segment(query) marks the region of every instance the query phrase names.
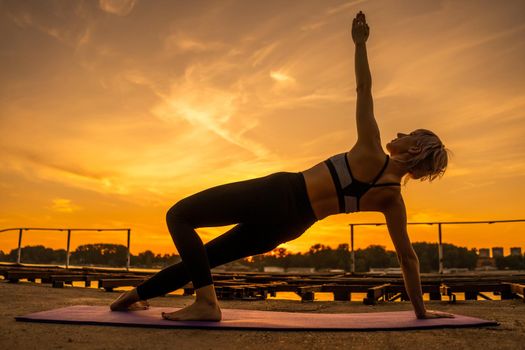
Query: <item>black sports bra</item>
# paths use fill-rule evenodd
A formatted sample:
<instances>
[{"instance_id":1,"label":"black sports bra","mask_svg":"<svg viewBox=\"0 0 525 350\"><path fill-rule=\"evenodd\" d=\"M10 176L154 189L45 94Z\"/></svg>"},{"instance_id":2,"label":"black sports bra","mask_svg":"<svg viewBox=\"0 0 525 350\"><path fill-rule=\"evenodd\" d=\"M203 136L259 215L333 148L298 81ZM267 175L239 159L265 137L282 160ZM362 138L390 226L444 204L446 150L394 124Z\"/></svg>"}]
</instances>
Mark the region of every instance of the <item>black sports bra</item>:
<instances>
[{"instance_id":1,"label":"black sports bra","mask_svg":"<svg viewBox=\"0 0 525 350\"><path fill-rule=\"evenodd\" d=\"M376 181L380 178L387 166L389 161L389 156L386 155L384 166L371 183L367 183L357 180L353 177L345 152L331 157L325 161L331 174L337 193L340 213L360 212L359 203L360 198L372 187L387 186L400 186L400 183L396 183L392 182L376 184Z\"/></svg>"}]
</instances>

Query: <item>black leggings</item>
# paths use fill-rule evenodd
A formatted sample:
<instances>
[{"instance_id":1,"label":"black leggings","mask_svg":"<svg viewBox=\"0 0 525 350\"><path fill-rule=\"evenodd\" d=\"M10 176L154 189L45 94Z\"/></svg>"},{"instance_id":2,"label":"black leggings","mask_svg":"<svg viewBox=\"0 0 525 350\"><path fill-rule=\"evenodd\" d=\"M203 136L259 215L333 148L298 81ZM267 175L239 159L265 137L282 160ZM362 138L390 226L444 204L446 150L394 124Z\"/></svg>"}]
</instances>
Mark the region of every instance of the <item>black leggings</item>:
<instances>
[{"instance_id":1,"label":"black leggings","mask_svg":"<svg viewBox=\"0 0 525 350\"><path fill-rule=\"evenodd\" d=\"M182 287L191 280L195 289L213 284L210 268L249 256L260 254L270 251L282 243L295 239L304 233L317 220L308 199L305 181L302 173L279 172L264 177L222 185L208 189L183 199L167 211L167 225L182 261L165 268L137 286L137 292L142 301L166 294ZM233 228L204 245L194 229L200 227L224 226L237 223Z\"/></svg>"}]
</instances>

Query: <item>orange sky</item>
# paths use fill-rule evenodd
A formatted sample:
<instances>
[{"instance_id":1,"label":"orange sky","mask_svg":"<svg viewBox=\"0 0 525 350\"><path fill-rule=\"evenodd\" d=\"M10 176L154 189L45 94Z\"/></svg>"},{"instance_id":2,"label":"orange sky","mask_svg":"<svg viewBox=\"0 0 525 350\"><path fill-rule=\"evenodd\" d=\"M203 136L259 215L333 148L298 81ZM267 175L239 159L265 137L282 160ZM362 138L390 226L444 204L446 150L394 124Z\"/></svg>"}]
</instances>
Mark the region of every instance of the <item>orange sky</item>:
<instances>
[{"instance_id":1,"label":"orange sky","mask_svg":"<svg viewBox=\"0 0 525 350\"><path fill-rule=\"evenodd\" d=\"M165 210L183 197L215 185L262 176L278 171L301 171L332 155L349 149L356 141L355 106L354 47L349 30L355 12L364 11L372 31L367 45L373 80L374 109L384 145L398 133L424 127L435 131L454 154L444 178L431 184L412 182L402 189L410 221L525 219L525 26L523 1L226 1L5 1L0 3L0 227L132 227L132 253L149 249L163 254L176 252L165 225ZM525 223L444 227L444 242L471 247L505 246L520 246L525 250ZM294 251L304 251L317 242L334 246L348 242L350 222L385 221L379 212L332 216L318 223L298 239L282 246ZM356 247L379 243L393 249L385 228L357 228ZM65 248L65 233L35 232L24 234L24 244ZM100 242L126 243L125 234L79 233L73 236L72 245ZM412 241L436 241L437 227L409 227ZM18 233L0 233L0 250L7 251L17 246ZM204 242L222 233L226 228L198 229Z\"/></svg>"}]
</instances>

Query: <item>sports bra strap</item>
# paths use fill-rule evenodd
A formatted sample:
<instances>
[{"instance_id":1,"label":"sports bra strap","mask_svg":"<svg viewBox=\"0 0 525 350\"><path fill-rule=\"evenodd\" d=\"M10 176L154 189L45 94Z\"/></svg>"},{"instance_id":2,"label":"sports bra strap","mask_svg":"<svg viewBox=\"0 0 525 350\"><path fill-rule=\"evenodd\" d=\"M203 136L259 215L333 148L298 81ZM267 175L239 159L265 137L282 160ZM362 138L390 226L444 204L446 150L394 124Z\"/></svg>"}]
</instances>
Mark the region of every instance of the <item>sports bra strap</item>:
<instances>
[{"instance_id":1,"label":"sports bra strap","mask_svg":"<svg viewBox=\"0 0 525 350\"><path fill-rule=\"evenodd\" d=\"M390 182L389 183L385 183L375 184L371 187L387 186L400 186L400 183Z\"/></svg>"},{"instance_id":2,"label":"sports bra strap","mask_svg":"<svg viewBox=\"0 0 525 350\"><path fill-rule=\"evenodd\" d=\"M371 185L373 186L379 178L380 178L387 166L389 161L389 157L387 154L386 157L385 162L381 170L373 180Z\"/></svg>"}]
</instances>

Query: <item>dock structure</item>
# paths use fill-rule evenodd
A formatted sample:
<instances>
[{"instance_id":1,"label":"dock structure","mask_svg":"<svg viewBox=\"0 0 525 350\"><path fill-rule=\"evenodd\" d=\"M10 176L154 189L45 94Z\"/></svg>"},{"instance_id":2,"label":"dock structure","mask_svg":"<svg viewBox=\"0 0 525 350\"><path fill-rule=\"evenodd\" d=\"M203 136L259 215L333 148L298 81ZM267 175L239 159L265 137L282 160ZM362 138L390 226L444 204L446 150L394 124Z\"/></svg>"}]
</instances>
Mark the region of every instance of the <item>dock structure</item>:
<instances>
[{"instance_id":1,"label":"dock structure","mask_svg":"<svg viewBox=\"0 0 525 350\"><path fill-rule=\"evenodd\" d=\"M398 274L371 275L364 273L322 273L294 274L251 272L213 272L213 279L218 298L222 300L263 300L270 296L275 297L278 292L294 292L305 302L315 300L315 293L331 293L335 301L351 301L354 293L366 294L362 302L368 305L399 300L405 301L409 299L405 289L402 276ZM501 299L524 299L525 283L525 271L515 272L467 273L446 275L440 274L422 274L421 278L423 294L428 294L430 300L441 300L445 298L452 302L456 302L456 295L463 294L465 300L492 299L487 293L500 296ZM56 266L39 267L0 263L0 274L3 278L3 283L17 283L22 280L49 284L55 288L62 288L75 282L84 282L84 287L90 287L93 282L97 282L97 287L106 291L112 291L119 287L135 287L154 273L150 272L135 272L123 269L119 270L89 267L77 268L64 268ZM191 282L182 287L183 295L191 295L195 292Z\"/></svg>"}]
</instances>

